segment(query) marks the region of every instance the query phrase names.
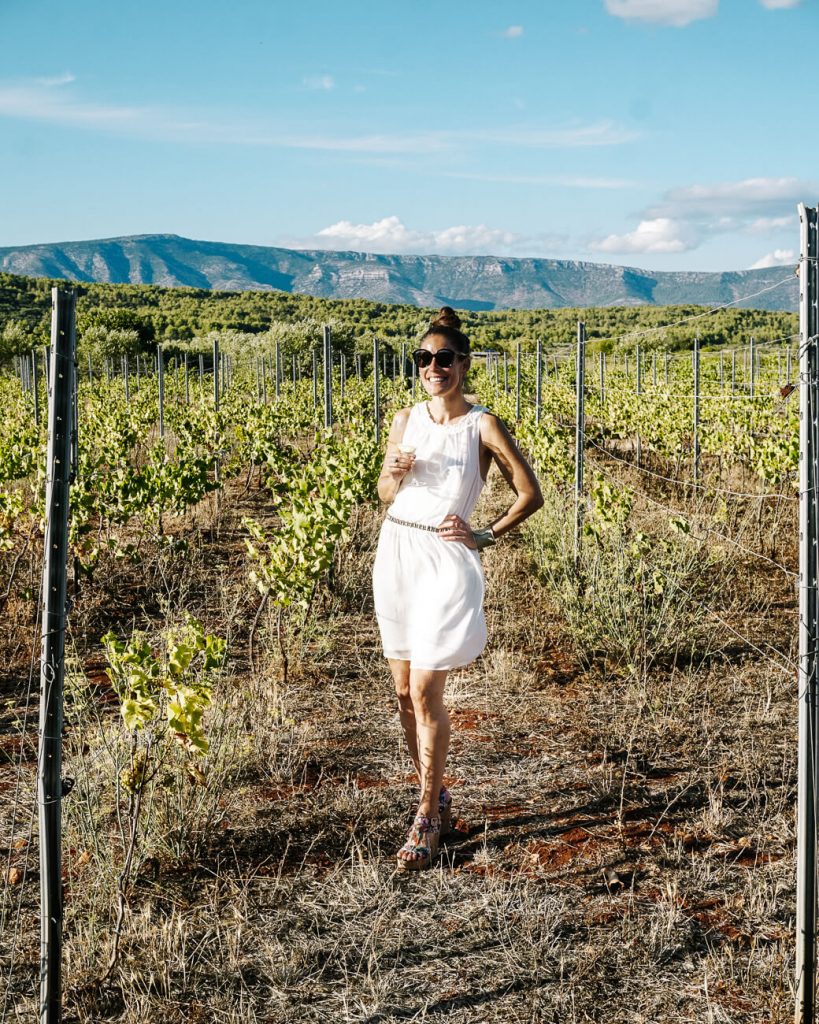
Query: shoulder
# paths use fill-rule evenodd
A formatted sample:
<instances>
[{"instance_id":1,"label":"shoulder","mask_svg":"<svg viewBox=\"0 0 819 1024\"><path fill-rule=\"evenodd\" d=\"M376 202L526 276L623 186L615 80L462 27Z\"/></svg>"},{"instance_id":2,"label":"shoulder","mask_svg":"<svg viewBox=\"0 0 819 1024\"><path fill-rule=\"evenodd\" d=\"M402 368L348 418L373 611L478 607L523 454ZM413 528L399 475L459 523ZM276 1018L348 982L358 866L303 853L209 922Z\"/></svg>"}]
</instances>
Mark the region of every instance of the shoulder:
<instances>
[{"instance_id":1,"label":"shoulder","mask_svg":"<svg viewBox=\"0 0 819 1024\"><path fill-rule=\"evenodd\" d=\"M485 408L479 418L479 429L482 442L491 448L511 441L511 435L504 421L498 416Z\"/></svg>"},{"instance_id":2,"label":"shoulder","mask_svg":"<svg viewBox=\"0 0 819 1024\"><path fill-rule=\"evenodd\" d=\"M412 412L413 407L405 407L396 411L393 417L393 423L398 423L405 424Z\"/></svg>"},{"instance_id":3,"label":"shoulder","mask_svg":"<svg viewBox=\"0 0 819 1024\"><path fill-rule=\"evenodd\" d=\"M406 407L400 409L394 414L391 425L389 435L389 440L395 443L400 443L411 414L413 407Z\"/></svg>"},{"instance_id":4,"label":"shoulder","mask_svg":"<svg viewBox=\"0 0 819 1024\"><path fill-rule=\"evenodd\" d=\"M495 414L485 407L481 407L478 419L481 433L481 435L495 433L501 430L506 430L505 425L501 419Z\"/></svg>"}]
</instances>

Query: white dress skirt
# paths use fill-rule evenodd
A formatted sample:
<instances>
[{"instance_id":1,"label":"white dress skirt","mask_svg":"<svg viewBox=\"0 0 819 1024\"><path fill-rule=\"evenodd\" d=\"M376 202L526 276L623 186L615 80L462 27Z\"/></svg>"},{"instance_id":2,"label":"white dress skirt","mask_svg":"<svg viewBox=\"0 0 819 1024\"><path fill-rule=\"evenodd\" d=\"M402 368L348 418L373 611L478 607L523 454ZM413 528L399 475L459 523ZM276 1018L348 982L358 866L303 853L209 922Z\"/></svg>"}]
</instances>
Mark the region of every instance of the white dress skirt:
<instances>
[{"instance_id":1,"label":"white dress skirt","mask_svg":"<svg viewBox=\"0 0 819 1024\"><path fill-rule=\"evenodd\" d=\"M396 523L387 517L382 524L373 571L374 602L385 658L408 660L411 668L433 670L452 669L470 664L484 649L487 637L483 610L484 582L479 553L460 542L443 540L437 533ZM447 515L455 513L468 522L483 486L479 456L480 445L479 422L487 407L476 405L449 424L438 424L431 418L428 401L411 407L402 443L415 445L415 466L403 479L387 516L430 527L439 527Z\"/></svg>"}]
</instances>

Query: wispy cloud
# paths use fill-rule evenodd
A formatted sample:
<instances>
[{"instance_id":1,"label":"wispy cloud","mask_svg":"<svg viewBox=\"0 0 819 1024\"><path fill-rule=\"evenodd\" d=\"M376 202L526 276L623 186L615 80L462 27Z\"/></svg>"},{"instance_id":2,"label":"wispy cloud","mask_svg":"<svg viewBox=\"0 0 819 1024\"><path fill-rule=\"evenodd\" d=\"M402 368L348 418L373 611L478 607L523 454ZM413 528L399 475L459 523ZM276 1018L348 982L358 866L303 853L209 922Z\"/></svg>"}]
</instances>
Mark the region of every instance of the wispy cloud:
<instances>
[{"instance_id":1,"label":"wispy cloud","mask_svg":"<svg viewBox=\"0 0 819 1024\"><path fill-rule=\"evenodd\" d=\"M641 21L676 27L683 27L694 21L715 16L718 10L719 0L605 0L605 8L612 15L627 20Z\"/></svg>"},{"instance_id":2,"label":"wispy cloud","mask_svg":"<svg viewBox=\"0 0 819 1024\"><path fill-rule=\"evenodd\" d=\"M783 217L789 205L793 208L807 196L817 194L817 182L785 176L748 178L737 181L709 184L698 184L673 188L666 192L661 202L650 208L649 213L653 216L693 216L711 218L730 216L740 218Z\"/></svg>"},{"instance_id":3,"label":"wispy cloud","mask_svg":"<svg viewBox=\"0 0 819 1024\"><path fill-rule=\"evenodd\" d=\"M76 78L75 75L69 72L60 75L51 77L34 78L34 82L38 85L48 88L57 87L75 82Z\"/></svg>"},{"instance_id":4,"label":"wispy cloud","mask_svg":"<svg viewBox=\"0 0 819 1024\"><path fill-rule=\"evenodd\" d=\"M398 132L340 133L291 131L274 126L262 117L226 111L183 111L170 108L98 103L85 97L68 75L59 78L0 83L0 117L67 125L119 135L163 142L261 146L357 153L414 155L468 149L478 144L499 145L509 147L551 149L619 145L637 138L639 134L609 121L549 128L511 127L475 130L422 130Z\"/></svg>"},{"instance_id":5,"label":"wispy cloud","mask_svg":"<svg viewBox=\"0 0 819 1024\"><path fill-rule=\"evenodd\" d=\"M125 126L138 127L141 122L150 123L150 113L147 108L109 105L77 100L70 90L54 87L59 84L65 85L74 79L66 79L61 82L57 79L41 80L20 84L0 84L0 116L101 128L105 130L120 130Z\"/></svg>"},{"instance_id":6,"label":"wispy cloud","mask_svg":"<svg viewBox=\"0 0 819 1024\"><path fill-rule=\"evenodd\" d=\"M589 124L571 125L566 127L541 129L525 127L462 132L463 138L507 145L538 148L575 148L620 145L634 141L641 137L641 133L607 120Z\"/></svg>"},{"instance_id":7,"label":"wispy cloud","mask_svg":"<svg viewBox=\"0 0 819 1024\"><path fill-rule=\"evenodd\" d=\"M768 9L786 9L793 8L800 5L801 0L760 0L762 6Z\"/></svg>"},{"instance_id":8,"label":"wispy cloud","mask_svg":"<svg viewBox=\"0 0 819 1024\"><path fill-rule=\"evenodd\" d=\"M165 142L260 146L374 153L409 153L439 151L452 145L442 132L367 133L337 135L276 130L262 119L244 116L232 116L228 113L189 112L157 107L99 104L85 98L74 88L55 88L40 81L29 80L21 83L0 83L0 118L4 117L80 127L103 132Z\"/></svg>"},{"instance_id":9,"label":"wispy cloud","mask_svg":"<svg viewBox=\"0 0 819 1024\"><path fill-rule=\"evenodd\" d=\"M322 74L324 75L308 76L303 79L303 83L307 88L312 90L327 91L333 90L336 84L332 76L328 74Z\"/></svg>"},{"instance_id":10,"label":"wispy cloud","mask_svg":"<svg viewBox=\"0 0 819 1024\"><path fill-rule=\"evenodd\" d=\"M746 231L751 234L764 234L774 232L789 227L795 227L797 223L797 213L792 213L794 214L775 217L759 217L750 222L746 227Z\"/></svg>"},{"instance_id":11,"label":"wispy cloud","mask_svg":"<svg viewBox=\"0 0 819 1024\"><path fill-rule=\"evenodd\" d=\"M524 34L524 28L520 25L510 25L500 33L501 37L509 39L514 39L522 37Z\"/></svg>"},{"instance_id":12,"label":"wispy cloud","mask_svg":"<svg viewBox=\"0 0 819 1024\"><path fill-rule=\"evenodd\" d=\"M474 172L442 171L436 173L440 176L466 180L482 181L492 183L585 189L619 190L639 187L640 183L632 180L589 176L553 175L530 175L498 174Z\"/></svg>"}]
</instances>

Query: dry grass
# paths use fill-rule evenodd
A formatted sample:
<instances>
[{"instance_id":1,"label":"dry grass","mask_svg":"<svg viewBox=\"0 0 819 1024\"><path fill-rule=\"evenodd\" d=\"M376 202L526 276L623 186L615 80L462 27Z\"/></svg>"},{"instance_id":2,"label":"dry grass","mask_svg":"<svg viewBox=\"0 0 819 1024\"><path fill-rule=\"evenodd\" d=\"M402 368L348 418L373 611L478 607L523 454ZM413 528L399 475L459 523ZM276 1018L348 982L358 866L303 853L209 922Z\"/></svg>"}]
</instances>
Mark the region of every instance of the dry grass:
<instances>
[{"instance_id":1,"label":"dry grass","mask_svg":"<svg viewBox=\"0 0 819 1024\"><path fill-rule=\"evenodd\" d=\"M138 881L130 900L119 966L104 979L112 922L112 887L122 848L111 781L117 756L116 721L100 695L75 726L67 772L78 780L66 803L66 1021L84 1022L434 1022L784 1022L792 1017L794 728L793 681L709 631L701 657L658 659L633 671L601 659L582 664L556 593L537 579L523 536L513 535L485 554L490 642L482 658L447 682L454 734L448 769L459 825L434 871L397 877L392 866L415 795L372 610L369 576L379 517L363 509L335 574L333 593L320 596L315 618L293 636L293 670L287 688L277 685L277 649L270 622L261 622L255 673L248 668L246 644L256 600L244 577L238 517L261 499L254 493L227 501L219 519L192 533L187 553L166 551L145 567L103 577L78 604L73 632L78 660L99 684L99 635L110 624L158 629L184 606L232 636L232 671L223 681L207 790L180 781L147 828ZM11 893L23 900L11 1019L32 1019L37 957L36 873ZM763 603L753 586L720 606L737 626L752 613L757 631L779 637L794 620L792 596L770 592ZM508 499L496 476L475 519L483 522ZM185 834L171 834L183 817Z\"/></svg>"}]
</instances>

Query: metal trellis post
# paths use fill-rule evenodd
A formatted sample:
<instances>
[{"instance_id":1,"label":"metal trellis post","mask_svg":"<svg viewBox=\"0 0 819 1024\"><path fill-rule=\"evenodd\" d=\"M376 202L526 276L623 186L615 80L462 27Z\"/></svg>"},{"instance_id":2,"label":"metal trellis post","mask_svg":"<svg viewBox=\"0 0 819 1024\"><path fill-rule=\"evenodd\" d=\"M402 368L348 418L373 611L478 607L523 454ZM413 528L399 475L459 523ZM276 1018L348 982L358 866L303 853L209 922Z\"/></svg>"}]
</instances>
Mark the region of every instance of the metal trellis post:
<instances>
[{"instance_id":1,"label":"metal trellis post","mask_svg":"<svg viewBox=\"0 0 819 1024\"><path fill-rule=\"evenodd\" d=\"M69 500L72 444L75 336L75 292L54 287L52 291L51 365L49 399L49 433L47 454L46 523L41 601L42 605L40 736L38 760L38 786L41 909L40 1024L58 1024L61 1018L62 881L61 877L62 703L66 609Z\"/></svg>"},{"instance_id":2,"label":"metal trellis post","mask_svg":"<svg viewBox=\"0 0 819 1024\"><path fill-rule=\"evenodd\" d=\"M694 339L694 346L692 355L693 361L693 387L694 391L693 426L693 476L694 482L699 482L700 458L699 427L700 411L700 362L699 335Z\"/></svg>"},{"instance_id":3,"label":"metal trellis post","mask_svg":"<svg viewBox=\"0 0 819 1024\"><path fill-rule=\"evenodd\" d=\"M159 431L160 438L164 438L164 363L161 346L157 344L157 362L158 384Z\"/></svg>"},{"instance_id":4,"label":"metal trellis post","mask_svg":"<svg viewBox=\"0 0 819 1024\"><path fill-rule=\"evenodd\" d=\"M575 451L575 510L574 555L575 566L578 565L580 554L580 541L583 517L582 499L584 480L584 449L585 417L584 400L585 378L585 324L578 321L577 328L576 376L576 428Z\"/></svg>"},{"instance_id":5,"label":"metal trellis post","mask_svg":"<svg viewBox=\"0 0 819 1024\"><path fill-rule=\"evenodd\" d=\"M801 243L800 280L800 425L799 517L800 537L799 577L798 767L797 830L796 981L796 1024L813 1024L815 1019L817 883L816 867L817 725L819 646L819 603L817 599L817 488L819 484L819 449L819 397L817 339L819 331L819 209L799 205Z\"/></svg>"},{"instance_id":6,"label":"metal trellis post","mask_svg":"<svg viewBox=\"0 0 819 1024\"><path fill-rule=\"evenodd\" d=\"M332 400L332 389L333 383L332 368L332 349L331 328L325 324L323 331L323 375L324 397L324 425L326 429L331 428L333 423Z\"/></svg>"},{"instance_id":7,"label":"metal trellis post","mask_svg":"<svg viewBox=\"0 0 819 1024\"><path fill-rule=\"evenodd\" d=\"M601 405L605 402L605 353L601 350L599 353L599 392Z\"/></svg>"},{"instance_id":8,"label":"metal trellis post","mask_svg":"<svg viewBox=\"0 0 819 1024\"><path fill-rule=\"evenodd\" d=\"M522 351L521 342L518 342L516 348L516 374L515 378L516 382L516 421L520 422L521 416L521 371Z\"/></svg>"},{"instance_id":9,"label":"metal trellis post","mask_svg":"<svg viewBox=\"0 0 819 1024\"><path fill-rule=\"evenodd\" d=\"M39 426L39 378L37 364L36 352L32 351L31 356L32 375L33 387L33 399L34 405L33 412L35 425Z\"/></svg>"},{"instance_id":10,"label":"metal trellis post","mask_svg":"<svg viewBox=\"0 0 819 1024\"><path fill-rule=\"evenodd\" d=\"M280 342L276 340L275 347L275 351L274 355L275 359L275 398L278 400L281 394L282 379L283 375L282 366L282 356L280 346Z\"/></svg>"},{"instance_id":11,"label":"metal trellis post","mask_svg":"<svg viewBox=\"0 0 819 1024\"><path fill-rule=\"evenodd\" d=\"M539 426L540 420L542 385L542 341L538 337L536 345L536 383L535 406L535 421Z\"/></svg>"},{"instance_id":12,"label":"metal trellis post","mask_svg":"<svg viewBox=\"0 0 819 1024\"><path fill-rule=\"evenodd\" d=\"M378 338L373 338L373 377L374 399L374 408L375 430L376 443L380 443L381 434L380 413L380 390ZM414 382L414 373L413 375L413 384Z\"/></svg>"}]
</instances>

